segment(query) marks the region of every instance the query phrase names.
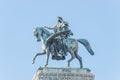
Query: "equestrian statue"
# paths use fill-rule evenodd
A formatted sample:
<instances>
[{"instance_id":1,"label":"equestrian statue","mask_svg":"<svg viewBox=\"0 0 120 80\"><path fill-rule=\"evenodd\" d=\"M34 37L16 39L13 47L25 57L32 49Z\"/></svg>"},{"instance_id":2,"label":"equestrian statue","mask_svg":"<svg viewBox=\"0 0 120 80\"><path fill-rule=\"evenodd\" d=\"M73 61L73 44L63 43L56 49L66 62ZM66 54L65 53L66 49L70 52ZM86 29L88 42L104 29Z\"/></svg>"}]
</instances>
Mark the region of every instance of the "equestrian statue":
<instances>
[{"instance_id":1,"label":"equestrian statue","mask_svg":"<svg viewBox=\"0 0 120 80\"><path fill-rule=\"evenodd\" d=\"M34 63L37 56L46 54L46 61L45 68L48 64L50 54L53 60L65 60L65 58L67 55L67 53L70 53L71 57L68 61L68 67L70 67L70 63L73 59L77 58L78 59L80 64L80 68L83 68L82 60L81 56L78 55L78 42L84 45L88 52L92 55L94 55L94 53L89 43L86 39L74 39L69 37L73 35L73 34L71 30L68 28L70 27L68 23L68 22L65 21L61 18L63 17L57 17L58 19L57 23L58 22L54 27L43 26L45 27L38 27L34 29L34 35L39 43L40 40L42 43L42 50L41 52L36 54L33 59L33 62L31 63ZM55 33L50 33L47 29L53 30L54 32Z\"/></svg>"}]
</instances>

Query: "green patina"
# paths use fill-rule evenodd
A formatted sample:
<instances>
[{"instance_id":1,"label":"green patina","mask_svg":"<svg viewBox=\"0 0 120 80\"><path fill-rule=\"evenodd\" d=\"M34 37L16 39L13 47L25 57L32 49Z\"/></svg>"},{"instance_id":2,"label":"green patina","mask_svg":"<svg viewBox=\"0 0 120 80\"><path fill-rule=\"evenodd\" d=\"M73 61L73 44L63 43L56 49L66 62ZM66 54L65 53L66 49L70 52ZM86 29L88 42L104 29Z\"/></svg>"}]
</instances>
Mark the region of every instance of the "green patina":
<instances>
[{"instance_id":1,"label":"green patina","mask_svg":"<svg viewBox=\"0 0 120 80\"><path fill-rule=\"evenodd\" d=\"M92 71L88 68L76 68L64 67L41 67L39 68L38 69L38 70L51 69L59 69L64 70L62 69L67 70L75 70L79 71L82 70L86 70L88 72Z\"/></svg>"}]
</instances>

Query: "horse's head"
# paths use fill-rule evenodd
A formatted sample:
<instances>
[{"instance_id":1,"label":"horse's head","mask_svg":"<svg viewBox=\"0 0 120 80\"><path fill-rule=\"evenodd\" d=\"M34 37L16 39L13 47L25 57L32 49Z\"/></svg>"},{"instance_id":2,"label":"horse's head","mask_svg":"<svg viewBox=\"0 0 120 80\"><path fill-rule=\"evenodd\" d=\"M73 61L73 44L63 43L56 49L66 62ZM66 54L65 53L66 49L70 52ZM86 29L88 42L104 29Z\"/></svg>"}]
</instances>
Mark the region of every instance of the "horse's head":
<instances>
[{"instance_id":1,"label":"horse's head","mask_svg":"<svg viewBox=\"0 0 120 80\"><path fill-rule=\"evenodd\" d=\"M42 27L38 27L34 29L34 36L36 36L38 42L42 40L41 39L42 37L43 41L47 41L46 40L51 34L51 33Z\"/></svg>"},{"instance_id":2,"label":"horse's head","mask_svg":"<svg viewBox=\"0 0 120 80\"><path fill-rule=\"evenodd\" d=\"M39 41L41 41L42 30L41 27L38 27L33 30L34 34L34 35L39 43Z\"/></svg>"}]
</instances>

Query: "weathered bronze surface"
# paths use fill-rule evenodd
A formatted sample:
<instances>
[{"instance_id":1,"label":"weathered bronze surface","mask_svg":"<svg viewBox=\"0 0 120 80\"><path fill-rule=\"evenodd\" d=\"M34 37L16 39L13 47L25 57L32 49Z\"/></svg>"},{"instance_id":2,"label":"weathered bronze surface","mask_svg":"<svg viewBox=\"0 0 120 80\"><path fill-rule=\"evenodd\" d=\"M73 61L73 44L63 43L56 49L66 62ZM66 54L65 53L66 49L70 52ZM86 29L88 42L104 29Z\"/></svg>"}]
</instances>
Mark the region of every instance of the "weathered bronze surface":
<instances>
[{"instance_id":1,"label":"weathered bronze surface","mask_svg":"<svg viewBox=\"0 0 120 80\"><path fill-rule=\"evenodd\" d=\"M69 28L69 24L60 17L58 17L58 23L53 27L49 27L45 26L43 27L39 27L35 28L34 33L34 35L39 43L40 40L42 43L42 52L36 54L34 58L33 59L33 63L34 63L37 56L46 54L46 62L45 66L49 65L48 64L49 59L49 55L51 55L53 60L64 60L67 55L67 53L70 53L71 54L71 58L68 61L68 67L70 66L70 62L75 58L77 58L78 59L80 64L80 68L83 68L82 59L78 54L78 42L84 45L88 52L92 55L94 55L94 53L89 43L86 39L74 39L69 37L74 34L72 32ZM50 29L54 30L54 33L51 33L47 30L47 29ZM45 28L46 28L47 28L46 30Z\"/></svg>"}]
</instances>

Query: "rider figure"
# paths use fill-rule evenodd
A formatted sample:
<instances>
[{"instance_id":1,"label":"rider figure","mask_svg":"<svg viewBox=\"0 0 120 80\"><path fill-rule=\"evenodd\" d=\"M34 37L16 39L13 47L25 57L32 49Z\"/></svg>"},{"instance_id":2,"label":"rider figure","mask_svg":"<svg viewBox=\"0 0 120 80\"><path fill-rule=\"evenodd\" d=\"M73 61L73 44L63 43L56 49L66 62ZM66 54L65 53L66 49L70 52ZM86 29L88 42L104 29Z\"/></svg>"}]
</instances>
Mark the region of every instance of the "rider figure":
<instances>
[{"instance_id":1,"label":"rider figure","mask_svg":"<svg viewBox=\"0 0 120 80\"><path fill-rule=\"evenodd\" d=\"M63 42L63 40L67 38L71 35L73 35L73 33L72 32L68 32L64 34L62 34L59 36L58 36L56 40L57 40L56 43L58 43L55 48L56 51L57 49L57 53L60 53L56 55L58 55L61 54L59 55L65 56L66 55L66 51L65 46ZM67 22L62 19L62 17L57 17L58 19L57 23L58 22L54 27L49 27L45 26L45 28L51 29L55 31L53 32L56 33L62 31L69 30L68 26L69 28L69 26Z\"/></svg>"}]
</instances>

